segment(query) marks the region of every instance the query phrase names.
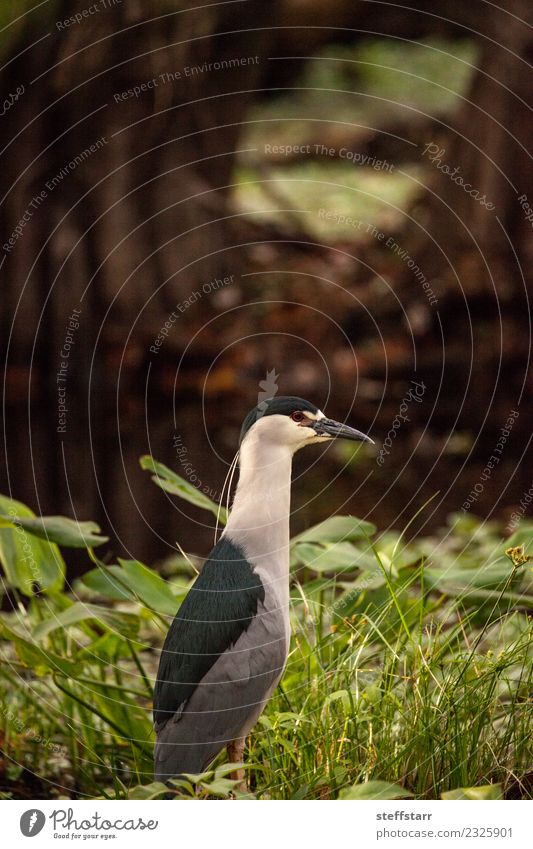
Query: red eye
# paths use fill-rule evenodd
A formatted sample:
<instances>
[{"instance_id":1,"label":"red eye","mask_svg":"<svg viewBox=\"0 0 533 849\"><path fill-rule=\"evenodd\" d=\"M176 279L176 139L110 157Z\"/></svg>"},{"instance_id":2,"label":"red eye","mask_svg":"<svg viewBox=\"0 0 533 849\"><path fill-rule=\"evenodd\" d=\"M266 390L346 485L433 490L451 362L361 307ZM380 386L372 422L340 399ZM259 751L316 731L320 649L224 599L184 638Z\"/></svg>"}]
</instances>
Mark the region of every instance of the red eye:
<instances>
[{"instance_id":1,"label":"red eye","mask_svg":"<svg viewBox=\"0 0 533 849\"><path fill-rule=\"evenodd\" d=\"M291 414L291 419L296 422L299 423L303 421L305 417L303 413L299 411L296 411Z\"/></svg>"}]
</instances>

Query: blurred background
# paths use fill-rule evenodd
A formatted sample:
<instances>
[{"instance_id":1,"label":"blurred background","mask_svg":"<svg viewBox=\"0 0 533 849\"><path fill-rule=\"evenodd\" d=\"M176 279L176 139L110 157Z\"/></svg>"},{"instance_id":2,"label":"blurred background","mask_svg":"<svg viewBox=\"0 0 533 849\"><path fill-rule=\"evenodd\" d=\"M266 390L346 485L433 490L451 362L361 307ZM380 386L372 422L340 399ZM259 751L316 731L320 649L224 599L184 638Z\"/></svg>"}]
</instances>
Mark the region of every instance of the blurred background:
<instances>
[{"instance_id":1,"label":"blurred background","mask_svg":"<svg viewBox=\"0 0 533 849\"><path fill-rule=\"evenodd\" d=\"M530 0L509 0L503 5L453 1L401 4L356 0L263 2L234 0L209 6L156 0L68 0L34 5L22 0L2 3L1 301L4 456L0 489L40 513L99 520L115 551L151 562L172 552L177 539L186 550L205 554L213 539L204 514L160 492L139 465L140 454L151 453L215 500L219 498L244 416L265 391L300 395L371 435L378 443L373 451L334 445L295 459L293 532L339 511L374 520L380 529L402 528L432 495L412 530L431 529L461 510L509 522L515 511L530 512L524 499L532 484L526 453L532 432L528 415L533 171L530 153L533 43Z\"/></svg>"}]
</instances>

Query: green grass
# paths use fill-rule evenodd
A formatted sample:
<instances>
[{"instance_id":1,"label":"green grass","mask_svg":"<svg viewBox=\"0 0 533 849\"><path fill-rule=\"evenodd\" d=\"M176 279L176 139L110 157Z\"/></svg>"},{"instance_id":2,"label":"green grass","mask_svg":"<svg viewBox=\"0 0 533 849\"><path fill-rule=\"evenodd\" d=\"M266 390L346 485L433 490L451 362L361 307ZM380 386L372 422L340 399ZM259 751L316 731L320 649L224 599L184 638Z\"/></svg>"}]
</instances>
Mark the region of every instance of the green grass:
<instances>
[{"instance_id":1,"label":"green grass","mask_svg":"<svg viewBox=\"0 0 533 849\"><path fill-rule=\"evenodd\" d=\"M531 626L533 579L525 548L531 550L533 525L525 522L505 541L500 526L457 514L438 534L406 544L398 533L379 533L371 524L349 517L334 517L292 540L292 647L283 680L249 739L246 757L250 793L261 799L413 797L532 798L531 705L532 679ZM4 757L0 780L3 796L145 798L161 796L167 789L152 780L151 686L168 619L180 603L195 573L186 559L178 555L163 566L167 579L137 561L120 560L108 567L88 548L92 569L69 590L64 581L64 563L57 546L106 545L94 524L75 528L60 518L36 520L20 504L0 499L0 558L6 577L4 586L15 609L0 614L1 690L0 730ZM186 780L176 785L175 795L226 796L234 790L223 754L196 787ZM198 492L163 465L143 458L143 465L162 488L198 505ZM28 583L28 551L35 557ZM11 509L22 518L17 528ZM39 777L37 789L27 772Z\"/></svg>"},{"instance_id":2,"label":"green grass","mask_svg":"<svg viewBox=\"0 0 533 849\"><path fill-rule=\"evenodd\" d=\"M393 603L386 603L378 614L346 625L341 633L320 638L314 626L295 636L296 648L283 683L284 689L259 723L264 733L254 735L250 757L267 767L254 776L258 786L275 798L300 798L319 795L335 796L346 786L376 779L399 783L419 798L434 798L451 789L482 783L508 783L512 774L525 775L531 760L529 715L526 696L531 685L531 667L526 660L530 635L529 625L518 617L505 629L499 625L488 630L487 645L504 646L494 657L485 649L470 657L465 647L462 617L447 630L443 625L430 627L431 618L423 613L424 627L408 635L401 628L387 625L396 612ZM458 613L447 607L442 612Z\"/></svg>"}]
</instances>

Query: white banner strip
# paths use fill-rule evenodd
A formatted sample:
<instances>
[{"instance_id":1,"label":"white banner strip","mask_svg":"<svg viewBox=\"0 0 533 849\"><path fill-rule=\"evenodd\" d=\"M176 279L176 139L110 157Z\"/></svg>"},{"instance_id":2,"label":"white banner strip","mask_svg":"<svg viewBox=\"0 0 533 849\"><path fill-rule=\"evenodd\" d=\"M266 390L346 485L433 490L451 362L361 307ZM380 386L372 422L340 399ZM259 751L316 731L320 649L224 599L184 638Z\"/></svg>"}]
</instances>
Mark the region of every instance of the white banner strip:
<instances>
[{"instance_id":1,"label":"white banner strip","mask_svg":"<svg viewBox=\"0 0 533 849\"><path fill-rule=\"evenodd\" d=\"M210 846L220 849L240 849L248 844L252 849L282 849L301 846L307 849L328 849L332 845L365 849L372 846L417 849L474 847L525 849L532 846L533 801L341 801L217 801L201 803L168 801L14 801L2 801L3 845L10 848L31 846L37 849L68 843L138 847L156 846L161 849L189 846L199 849Z\"/></svg>"}]
</instances>

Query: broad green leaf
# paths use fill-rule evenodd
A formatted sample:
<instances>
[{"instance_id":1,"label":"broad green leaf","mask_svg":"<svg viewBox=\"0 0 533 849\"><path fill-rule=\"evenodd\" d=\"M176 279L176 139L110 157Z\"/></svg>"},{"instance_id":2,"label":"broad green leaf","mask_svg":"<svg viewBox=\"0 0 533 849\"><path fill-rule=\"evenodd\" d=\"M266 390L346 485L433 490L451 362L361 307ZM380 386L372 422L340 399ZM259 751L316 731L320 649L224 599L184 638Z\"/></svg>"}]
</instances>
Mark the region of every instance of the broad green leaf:
<instances>
[{"instance_id":1,"label":"broad green leaf","mask_svg":"<svg viewBox=\"0 0 533 849\"><path fill-rule=\"evenodd\" d=\"M501 784L490 784L475 787L459 788L442 793L441 798L444 800L499 800L503 799L503 794Z\"/></svg>"},{"instance_id":2,"label":"broad green leaf","mask_svg":"<svg viewBox=\"0 0 533 849\"><path fill-rule=\"evenodd\" d=\"M466 589L483 589L498 588L502 589L506 581L511 577L512 567L507 558L500 558L500 561L475 568L463 568L455 566L448 568L429 567L425 569L425 581L428 587L438 588L444 585L452 585Z\"/></svg>"},{"instance_id":3,"label":"broad green leaf","mask_svg":"<svg viewBox=\"0 0 533 849\"><path fill-rule=\"evenodd\" d=\"M15 523L34 536L65 547L79 548L96 547L108 541L108 537L99 535L100 529L96 523L89 521L81 522L62 516L53 516L29 518L20 516ZM9 517L5 515L0 516L1 527L5 527L4 522L9 522Z\"/></svg>"},{"instance_id":4,"label":"broad green leaf","mask_svg":"<svg viewBox=\"0 0 533 849\"><path fill-rule=\"evenodd\" d=\"M5 518L0 515L0 529L3 528L11 528L15 527L15 525L13 521L9 519Z\"/></svg>"},{"instance_id":5,"label":"broad green leaf","mask_svg":"<svg viewBox=\"0 0 533 849\"><path fill-rule=\"evenodd\" d=\"M533 522L522 521L518 528L505 542L505 548L516 547L520 545L524 545L526 554L533 555Z\"/></svg>"},{"instance_id":6,"label":"broad green leaf","mask_svg":"<svg viewBox=\"0 0 533 849\"><path fill-rule=\"evenodd\" d=\"M128 799L139 800L149 800L167 796L169 792L168 786L160 782L153 782L146 785L138 785L135 787L130 789L128 793Z\"/></svg>"},{"instance_id":7,"label":"broad green leaf","mask_svg":"<svg viewBox=\"0 0 533 849\"><path fill-rule=\"evenodd\" d=\"M394 567L398 570L413 566L424 557L424 552L422 548L415 543L407 543L402 539L400 534L393 532L387 532L379 537L376 546L383 561L393 562Z\"/></svg>"},{"instance_id":8,"label":"broad green leaf","mask_svg":"<svg viewBox=\"0 0 533 849\"><path fill-rule=\"evenodd\" d=\"M161 576L138 561L132 560L123 560L119 558L119 562L124 572L127 584L138 598L142 602L150 608L164 614L175 615L179 604L170 586Z\"/></svg>"},{"instance_id":9,"label":"broad green leaf","mask_svg":"<svg viewBox=\"0 0 533 849\"><path fill-rule=\"evenodd\" d=\"M235 780L224 778L220 778L203 785L203 789L211 796L211 795L225 798L229 796L239 782Z\"/></svg>"},{"instance_id":10,"label":"broad green leaf","mask_svg":"<svg viewBox=\"0 0 533 849\"><path fill-rule=\"evenodd\" d=\"M349 712L351 710L352 702L350 694L347 690L343 689L344 690L339 690L329 694L324 701L322 711L322 716L325 716L328 707L334 702L340 701L345 712Z\"/></svg>"},{"instance_id":11,"label":"broad green leaf","mask_svg":"<svg viewBox=\"0 0 533 849\"><path fill-rule=\"evenodd\" d=\"M365 539L372 536L376 533L376 526L369 522L350 516L334 516L306 530L302 533L292 539L292 544L304 542L344 542Z\"/></svg>"},{"instance_id":12,"label":"broad green leaf","mask_svg":"<svg viewBox=\"0 0 533 849\"><path fill-rule=\"evenodd\" d=\"M233 763L225 763L218 767L214 771L214 778L217 780L228 776L232 774L239 766L243 766L238 762Z\"/></svg>"},{"instance_id":13,"label":"broad green leaf","mask_svg":"<svg viewBox=\"0 0 533 849\"><path fill-rule=\"evenodd\" d=\"M57 544L37 538L22 525L27 520L35 520L35 514L25 505L0 494L0 514L12 523L10 527L0 526L0 562L5 572L8 584L18 589L25 595L32 597L34 584L38 584L42 591L59 592L64 586L65 564Z\"/></svg>"},{"instance_id":14,"label":"broad green leaf","mask_svg":"<svg viewBox=\"0 0 533 849\"><path fill-rule=\"evenodd\" d=\"M0 619L0 637L9 640L14 646L20 661L40 676L54 672L58 672L69 677L74 677L80 673L80 664L43 649L34 642L29 640L8 625Z\"/></svg>"},{"instance_id":15,"label":"broad green leaf","mask_svg":"<svg viewBox=\"0 0 533 849\"><path fill-rule=\"evenodd\" d=\"M154 571L137 561L119 559L120 566L115 565L97 568L85 574L81 580L84 585L103 596L115 600L125 600L138 601L151 609L163 614L174 615L179 607L179 600L172 591L171 586Z\"/></svg>"},{"instance_id":16,"label":"broad green leaf","mask_svg":"<svg viewBox=\"0 0 533 849\"><path fill-rule=\"evenodd\" d=\"M481 524L481 519L472 513L467 513L453 512L447 516L446 524L455 531L461 534L468 536L472 535L474 531L478 529Z\"/></svg>"},{"instance_id":17,"label":"broad green leaf","mask_svg":"<svg viewBox=\"0 0 533 849\"><path fill-rule=\"evenodd\" d=\"M332 613L334 617L347 618L352 614L366 602L378 603L381 598L385 599L389 595L384 589L386 582L385 577L376 564L376 568L373 572L366 571L361 573L357 580L350 584L343 582L342 587L346 587L345 591L336 600L332 608Z\"/></svg>"},{"instance_id":18,"label":"broad green leaf","mask_svg":"<svg viewBox=\"0 0 533 849\"><path fill-rule=\"evenodd\" d=\"M33 635L36 640L42 639L57 628L65 629L90 620L104 628L118 633L123 636L135 636L138 630L139 621L136 615L115 610L101 606L76 602L66 610L42 622L35 628Z\"/></svg>"},{"instance_id":19,"label":"broad green leaf","mask_svg":"<svg viewBox=\"0 0 533 849\"><path fill-rule=\"evenodd\" d=\"M220 507L199 489L177 474L165 465L155 460L149 455L145 455L140 458L141 468L153 472L152 479L160 488L183 499L196 506L209 511L216 516L220 513L220 522L224 524L227 520L227 512L224 507Z\"/></svg>"},{"instance_id":20,"label":"broad green leaf","mask_svg":"<svg viewBox=\"0 0 533 849\"><path fill-rule=\"evenodd\" d=\"M480 589L475 589L470 592L465 592L460 590L448 589L442 585L441 592L447 591L449 595L456 595L463 598L470 597L470 601L475 598L476 601L494 601L499 598L501 602L506 602L529 606L533 605L533 593L527 590L516 592L507 591L503 593L499 592L495 589L490 590Z\"/></svg>"},{"instance_id":21,"label":"broad green leaf","mask_svg":"<svg viewBox=\"0 0 533 849\"><path fill-rule=\"evenodd\" d=\"M379 780L375 780L364 783L355 785L345 790L341 791L339 798L342 800L359 800L382 799L393 799L405 797L411 797L413 794L398 785Z\"/></svg>"},{"instance_id":22,"label":"broad green leaf","mask_svg":"<svg viewBox=\"0 0 533 849\"><path fill-rule=\"evenodd\" d=\"M295 545L292 552L293 562L300 563L317 573L328 572L340 572L356 568L358 564L358 550L348 542L335 543L325 546L314 543L304 543Z\"/></svg>"},{"instance_id":23,"label":"broad green leaf","mask_svg":"<svg viewBox=\"0 0 533 849\"><path fill-rule=\"evenodd\" d=\"M85 573L80 579L82 583L90 589L102 596L117 601L122 601L126 600L130 601L135 599L134 595L124 582L125 576L123 569L117 565L104 566L98 567Z\"/></svg>"}]
</instances>

